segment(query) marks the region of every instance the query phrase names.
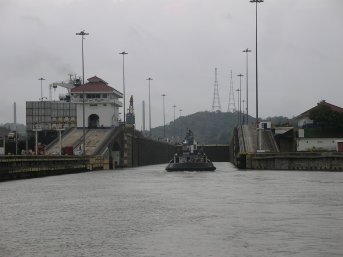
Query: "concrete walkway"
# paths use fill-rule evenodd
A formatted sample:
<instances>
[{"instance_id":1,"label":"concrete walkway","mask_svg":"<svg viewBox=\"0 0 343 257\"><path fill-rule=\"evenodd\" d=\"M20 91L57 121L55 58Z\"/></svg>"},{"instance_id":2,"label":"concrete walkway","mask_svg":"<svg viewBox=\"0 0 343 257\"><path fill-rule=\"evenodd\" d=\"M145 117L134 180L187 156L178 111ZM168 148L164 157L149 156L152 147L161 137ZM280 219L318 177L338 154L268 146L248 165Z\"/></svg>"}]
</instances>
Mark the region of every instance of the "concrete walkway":
<instances>
[{"instance_id":1,"label":"concrete walkway","mask_svg":"<svg viewBox=\"0 0 343 257\"><path fill-rule=\"evenodd\" d=\"M102 144L104 140L108 137L109 134L113 132L114 128L98 128L94 129L86 129L85 132L86 155L93 155L98 147ZM62 136L62 148L68 146L73 147L75 153L80 149L82 149L83 137L83 128L74 128ZM58 155L60 151L60 143L58 139L57 141L46 150L46 155Z\"/></svg>"},{"instance_id":2,"label":"concrete walkway","mask_svg":"<svg viewBox=\"0 0 343 257\"><path fill-rule=\"evenodd\" d=\"M255 125L243 125L238 127L238 136L240 144L240 152L253 153L255 153L257 148L257 131ZM267 152L279 152L278 148L273 135L271 131L266 130L262 130L261 132L260 130L261 136L261 150L263 150Z\"/></svg>"}]
</instances>

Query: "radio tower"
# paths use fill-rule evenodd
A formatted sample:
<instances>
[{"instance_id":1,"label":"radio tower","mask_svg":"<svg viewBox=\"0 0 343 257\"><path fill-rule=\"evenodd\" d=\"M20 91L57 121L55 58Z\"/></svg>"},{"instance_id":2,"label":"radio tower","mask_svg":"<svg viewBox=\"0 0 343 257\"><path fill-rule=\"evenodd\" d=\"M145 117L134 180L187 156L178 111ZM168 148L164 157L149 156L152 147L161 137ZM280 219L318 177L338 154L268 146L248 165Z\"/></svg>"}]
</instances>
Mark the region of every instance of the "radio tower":
<instances>
[{"instance_id":1,"label":"radio tower","mask_svg":"<svg viewBox=\"0 0 343 257\"><path fill-rule=\"evenodd\" d=\"M234 93L233 82L232 75L232 71L231 69L230 80L229 96L228 111L229 112L235 113L234 112L236 111L235 100Z\"/></svg>"},{"instance_id":2,"label":"radio tower","mask_svg":"<svg viewBox=\"0 0 343 257\"><path fill-rule=\"evenodd\" d=\"M217 68L215 68L215 75L214 90L213 99L212 108L212 112L219 111L221 111L221 107L219 95L218 83L217 76Z\"/></svg>"}]
</instances>

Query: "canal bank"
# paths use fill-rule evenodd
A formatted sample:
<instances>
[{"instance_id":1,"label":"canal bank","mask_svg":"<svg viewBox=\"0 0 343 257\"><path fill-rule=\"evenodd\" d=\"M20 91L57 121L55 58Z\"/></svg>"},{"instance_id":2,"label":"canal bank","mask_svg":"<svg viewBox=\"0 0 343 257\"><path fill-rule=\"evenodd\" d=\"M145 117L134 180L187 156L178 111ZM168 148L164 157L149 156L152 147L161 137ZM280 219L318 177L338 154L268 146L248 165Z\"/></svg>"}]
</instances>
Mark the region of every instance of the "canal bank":
<instances>
[{"instance_id":1,"label":"canal bank","mask_svg":"<svg viewBox=\"0 0 343 257\"><path fill-rule=\"evenodd\" d=\"M260 153L248 154L242 153L238 155L235 161L235 165L239 168L243 169L264 170L297 170L320 171L343 171L343 154L336 152L295 152L293 153Z\"/></svg>"},{"instance_id":2,"label":"canal bank","mask_svg":"<svg viewBox=\"0 0 343 257\"><path fill-rule=\"evenodd\" d=\"M0 156L0 181L40 177L46 176L66 174L104 169L104 167L108 166L103 157L99 156L26 156Z\"/></svg>"}]
</instances>

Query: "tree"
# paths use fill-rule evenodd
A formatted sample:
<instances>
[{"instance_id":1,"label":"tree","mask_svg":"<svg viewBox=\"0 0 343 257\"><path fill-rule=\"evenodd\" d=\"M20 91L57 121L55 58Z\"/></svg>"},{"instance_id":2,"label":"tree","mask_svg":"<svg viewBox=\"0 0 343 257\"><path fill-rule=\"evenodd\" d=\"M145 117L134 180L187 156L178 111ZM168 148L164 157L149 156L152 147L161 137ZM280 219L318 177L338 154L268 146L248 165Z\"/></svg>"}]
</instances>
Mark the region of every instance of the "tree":
<instances>
[{"instance_id":1,"label":"tree","mask_svg":"<svg viewBox=\"0 0 343 257\"><path fill-rule=\"evenodd\" d=\"M319 124L323 127L325 126L334 127L338 127L342 128L343 126L343 113L337 112L332 110L329 106L321 104L319 104L319 105L312 109L310 112L309 118Z\"/></svg>"}]
</instances>

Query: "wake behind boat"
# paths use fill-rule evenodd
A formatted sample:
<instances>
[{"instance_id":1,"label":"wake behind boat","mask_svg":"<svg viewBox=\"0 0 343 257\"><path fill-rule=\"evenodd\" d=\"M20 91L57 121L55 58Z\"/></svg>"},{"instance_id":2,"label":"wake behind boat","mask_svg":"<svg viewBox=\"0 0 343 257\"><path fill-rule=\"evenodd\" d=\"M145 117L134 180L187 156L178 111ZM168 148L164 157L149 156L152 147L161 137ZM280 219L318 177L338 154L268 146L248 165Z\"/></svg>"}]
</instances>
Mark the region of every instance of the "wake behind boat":
<instances>
[{"instance_id":1,"label":"wake behind boat","mask_svg":"<svg viewBox=\"0 0 343 257\"><path fill-rule=\"evenodd\" d=\"M192 131L188 129L185 139L182 143L182 153L180 154L175 153L174 157L169 163L166 168L167 172L174 171L214 171L216 168L203 151L202 149L198 150L197 144L194 138Z\"/></svg>"}]
</instances>

